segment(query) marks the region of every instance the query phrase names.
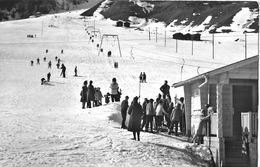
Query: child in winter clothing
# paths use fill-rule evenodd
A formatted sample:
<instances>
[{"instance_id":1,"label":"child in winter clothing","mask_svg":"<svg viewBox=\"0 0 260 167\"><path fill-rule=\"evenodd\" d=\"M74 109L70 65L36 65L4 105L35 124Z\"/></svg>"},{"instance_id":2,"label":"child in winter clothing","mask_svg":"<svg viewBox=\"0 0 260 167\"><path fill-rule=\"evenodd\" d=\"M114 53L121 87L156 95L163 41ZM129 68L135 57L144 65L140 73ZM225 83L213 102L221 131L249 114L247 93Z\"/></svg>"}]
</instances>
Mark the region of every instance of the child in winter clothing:
<instances>
[{"instance_id":1,"label":"child in winter clothing","mask_svg":"<svg viewBox=\"0 0 260 167\"><path fill-rule=\"evenodd\" d=\"M106 104L108 104L110 101L110 96L109 98L110 94L111 93L106 93L108 94L104 95Z\"/></svg>"},{"instance_id":2,"label":"child in winter clothing","mask_svg":"<svg viewBox=\"0 0 260 167\"><path fill-rule=\"evenodd\" d=\"M94 93L95 99L95 106L99 106L102 105L102 99L103 97L102 92L101 92L99 87L97 87L95 91L95 95Z\"/></svg>"}]
</instances>

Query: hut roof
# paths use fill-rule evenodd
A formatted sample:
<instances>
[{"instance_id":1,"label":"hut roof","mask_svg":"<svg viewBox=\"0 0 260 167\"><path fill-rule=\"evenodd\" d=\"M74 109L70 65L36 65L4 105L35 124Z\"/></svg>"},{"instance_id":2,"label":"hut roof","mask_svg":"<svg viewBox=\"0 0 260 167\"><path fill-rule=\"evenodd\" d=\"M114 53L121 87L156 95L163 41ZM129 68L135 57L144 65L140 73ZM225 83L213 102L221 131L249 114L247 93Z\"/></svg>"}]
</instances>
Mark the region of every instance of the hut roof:
<instances>
[{"instance_id":1,"label":"hut roof","mask_svg":"<svg viewBox=\"0 0 260 167\"><path fill-rule=\"evenodd\" d=\"M252 57L251 57L244 60L239 61L228 65L211 71L204 73L189 79L179 82L172 84L172 87L179 87L196 81L202 79L206 76L208 77L220 74L237 68L242 67L249 64L257 62L257 64L259 60L259 56L257 55Z\"/></svg>"}]
</instances>

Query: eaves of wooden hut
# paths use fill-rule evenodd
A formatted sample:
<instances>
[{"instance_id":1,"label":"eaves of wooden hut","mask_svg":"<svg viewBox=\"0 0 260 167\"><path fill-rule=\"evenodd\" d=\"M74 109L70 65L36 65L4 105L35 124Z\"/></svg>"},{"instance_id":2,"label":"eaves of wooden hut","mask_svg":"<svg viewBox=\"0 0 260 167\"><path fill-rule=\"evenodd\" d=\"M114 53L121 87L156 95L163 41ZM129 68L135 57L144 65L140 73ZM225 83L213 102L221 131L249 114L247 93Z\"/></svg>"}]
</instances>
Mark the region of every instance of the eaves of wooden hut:
<instances>
[{"instance_id":1,"label":"eaves of wooden hut","mask_svg":"<svg viewBox=\"0 0 260 167\"><path fill-rule=\"evenodd\" d=\"M198 127L198 115L205 104L209 104L214 107L216 112L210 118L210 120L207 126L207 134L204 138L204 144L208 146L211 150L218 167L222 166L247 167L245 166L256 167L257 165L258 154L257 151L257 135L258 127L257 123L258 113L258 75L259 57L255 56L217 69L216 69L183 81L173 84L172 87L184 87L185 108L186 118L186 133L192 136Z\"/></svg>"}]
</instances>

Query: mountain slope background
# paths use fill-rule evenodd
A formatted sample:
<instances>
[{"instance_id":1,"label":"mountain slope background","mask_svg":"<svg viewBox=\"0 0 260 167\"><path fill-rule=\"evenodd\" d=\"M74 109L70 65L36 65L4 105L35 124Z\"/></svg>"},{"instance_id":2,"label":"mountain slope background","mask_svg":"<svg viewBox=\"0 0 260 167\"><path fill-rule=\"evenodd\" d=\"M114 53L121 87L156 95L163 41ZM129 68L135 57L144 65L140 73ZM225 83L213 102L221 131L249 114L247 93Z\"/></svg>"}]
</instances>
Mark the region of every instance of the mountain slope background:
<instances>
[{"instance_id":1,"label":"mountain slope background","mask_svg":"<svg viewBox=\"0 0 260 167\"><path fill-rule=\"evenodd\" d=\"M259 27L258 14L259 11L257 2L249 1L236 1L232 2L222 1L149 1L129 0L114 0L110 1L107 1L105 7L102 7L102 11L100 13L107 19L129 21L129 17L135 17L148 19L152 19L158 22L164 22L166 26L167 26L174 22L174 25L191 26L198 26L204 24L206 28L210 28L216 29L220 27L226 26L230 26L235 15L239 12L244 8L248 8L252 13L256 13L258 15L255 17L250 17L244 25L239 25L243 28L253 29L252 33L253 32L258 32ZM204 23L208 16L212 17L208 23ZM84 12L82 15L84 16Z\"/></svg>"},{"instance_id":2,"label":"mountain slope background","mask_svg":"<svg viewBox=\"0 0 260 167\"><path fill-rule=\"evenodd\" d=\"M24 19L29 17L37 12L41 12L43 14L48 14L59 13L61 12L74 10L85 9L90 8L97 4L101 0L0 0L0 21L16 20L20 19Z\"/></svg>"}]
</instances>

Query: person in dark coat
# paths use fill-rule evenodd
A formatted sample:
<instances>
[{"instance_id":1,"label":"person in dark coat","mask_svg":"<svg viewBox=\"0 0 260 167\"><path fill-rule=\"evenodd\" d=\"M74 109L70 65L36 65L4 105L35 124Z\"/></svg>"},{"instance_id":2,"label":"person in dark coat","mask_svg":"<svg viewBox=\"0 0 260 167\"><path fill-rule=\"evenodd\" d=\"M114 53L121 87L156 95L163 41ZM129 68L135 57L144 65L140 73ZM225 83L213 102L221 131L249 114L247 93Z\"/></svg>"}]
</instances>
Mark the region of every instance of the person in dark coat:
<instances>
[{"instance_id":1,"label":"person in dark coat","mask_svg":"<svg viewBox=\"0 0 260 167\"><path fill-rule=\"evenodd\" d=\"M45 84L46 82L45 78L41 78L41 85Z\"/></svg>"},{"instance_id":2,"label":"person in dark coat","mask_svg":"<svg viewBox=\"0 0 260 167\"><path fill-rule=\"evenodd\" d=\"M86 81L88 80L84 81L81 92L80 91L80 95L81 97L80 102L82 102L82 109L86 108L85 107L85 105L87 101L87 94L88 86L87 88L88 81Z\"/></svg>"},{"instance_id":3,"label":"person in dark coat","mask_svg":"<svg viewBox=\"0 0 260 167\"><path fill-rule=\"evenodd\" d=\"M143 82L147 83L146 82L146 75L144 71L143 73Z\"/></svg>"},{"instance_id":4,"label":"person in dark coat","mask_svg":"<svg viewBox=\"0 0 260 167\"><path fill-rule=\"evenodd\" d=\"M174 125L175 127L175 136L179 136L178 133L178 124L181 120L181 116L182 112L180 108L181 105L179 104L177 104L176 108L174 108L172 112L170 117L171 123L170 125L168 134L171 134L173 130Z\"/></svg>"},{"instance_id":5,"label":"person in dark coat","mask_svg":"<svg viewBox=\"0 0 260 167\"><path fill-rule=\"evenodd\" d=\"M106 104L108 104L110 101L110 96L109 98L110 94L109 91L105 96L104 94Z\"/></svg>"},{"instance_id":6,"label":"person in dark coat","mask_svg":"<svg viewBox=\"0 0 260 167\"><path fill-rule=\"evenodd\" d=\"M33 62L34 63L32 59L31 61L31 66L33 66Z\"/></svg>"},{"instance_id":7,"label":"person in dark coat","mask_svg":"<svg viewBox=\"0 0 260 167\"><path fill-rule=\"evenodd\" d=\"M144 127L146 122L146 106L149 102L150 101L146 98L145 97L143 104L142 105L143 111L142 120L142 124L141 129L142 131Z\"/></svg>"},{"instance_id":8,"label":"person in dark coat","mask_svg":"<svg viewBox=\"0 0 260 167\"><path fill-rule=\"evenodd\" d=\"M48 68L51 68L51 61L49 61L48 64Z\"/></svg>"},{"instance_id":9,"label":"person in dark coat","mask_svg":"<svg viewBox=\"0 0 260 167\"><path fill-rule=\"evenodd\" d=\"M94 106L95 96L95 89L93 85L92 86L93 82L94 81L90 80L88 88L87 96L88 98L87 104L87 108L91 108L91 101L93 103L92 106Z\"/></svg>"},{"instance_id":10,"label":"person in dark coat","mask_svg":"<svg viewBox=\"0 0 260 167\"><path fill-rule=\"evenodd\" d=\"M51 73L49 72L47 75L47 82L50 82Z\"/></svg>"},{"instance_id":11,"label":"person in dark coat","mask_svg":"<svg viewBox=\"0 0 260 167\"><path fill-rule=\"evenodd\" d=\"M129 116L130 115L128 127L128 131L132 131L133 132L133 136L134 138L132 139L136 140L136 133L137 135L137 140L140 141L141 120L142 112L142 108L140 104L138 102L138 97L135 97L133 100L133 101L128 111Z\"/></svg>"},{"instance_id":12,"label":"person in dark coat","mask_svg":"<svg viewBox=\"0 0 260 167\"><path fill-rule=\"evenodd\" d=\"M64 79L66 76L66 68L64 64L63 63L61 67L62 71L61 74L63 77Z\"/></svg>"},{"instance_id":13,"label":"person in dark coat","mask_svg":"<svg viewBox=\"0 0 260 167\"><path fill-rule=\"evenodd\" d=\"M128 106L129 108L128 101L129 97L127 96L126 95L125 100L122 101L121 106L121 110L122 120L122 124L121 128L124 129L126 129L127 128L125 124L126 117Z\"/></svg>"},{"instance_id":14,"label":"person in dark coat","mask_svg":"<svg viewBox=\"0 0 260 167\"><path fill-rule=\"evenodd\" d=\"M74 71L75 75L73 76L77 76L77 67L76 65Z\"/></svg>"},{"instance_id":15,"label":"person in dark coat","mask_svg":"<svg viewBox=\"0 0 260 167\"><path fill-rule=\"evenodd\" d=\"M60 65L59 63L58 63L56 64L57 68L58 70Z\"/></svg>"},{"instance_id":16,"label":"person in dark coat","mask_svg":"<svg viewBox=\"0 0 260 167\"><path fill-rule=\"evenodd\" d=\"M180 124L180 130L184 135L186 131L186 127L185 112L185 108L184 99L182 96L179 100L176 96L175 99L176 103L179 103L181 105L180 108L182 111L181 119Z\"/></svg>"},{"instance_id":17,"label":"person in dark coat","mask_svg":"<svg viewBox=\"0 0 260 167\"><path fill-rule=\"evenodd\" d=\"M168 82L166 79L164 83L160 88L161 92L162 90L163 95L168 95L170 99L170 85L169 87Z\"/></svg>"},{"instance_id":18,"label":"person in dark coat","mask_svg":"<svg viewBox=\"0 0 260 167\"><path fill-rule=\"evenodd\" d=\"M140 79L140 83L144 82L143 81L143 75L141 71L139 78Z\"/></svg>"},{"instance_id":19,"label":"person in dark coat","mask_svg":"<svg viewBox=\"0 0 260 167\"><path fill-rule=\"evenodd\" d=\"M40 64L40 60L41 59L37 58L37 64Z\"/></svg>"},{"instance_id":20,"label":"person in dark coat","mask_svg":"<svg viewBox=\"0 0 260 167\"><path fill-rule=\"evenodd\" d=\"M120 99L122 94L122 90L120 89L117 94L115 98L116 103L117 102L120 102Z\"/></svg>"},{"instance_id":21,"label":"person in dark coat","mask_svg":"<svg viewBox=\"0 0 260 167\"><path fill-rule=\"evenodd\" d=\"M46 62L46 57L43 58L44 62Z\"/></svg>"}]
</instances>

